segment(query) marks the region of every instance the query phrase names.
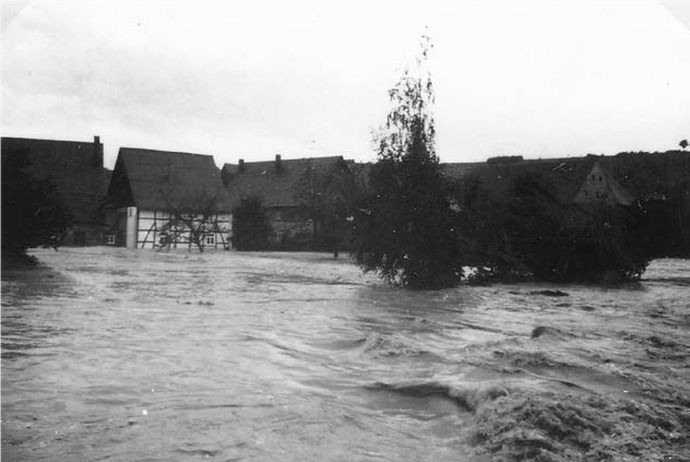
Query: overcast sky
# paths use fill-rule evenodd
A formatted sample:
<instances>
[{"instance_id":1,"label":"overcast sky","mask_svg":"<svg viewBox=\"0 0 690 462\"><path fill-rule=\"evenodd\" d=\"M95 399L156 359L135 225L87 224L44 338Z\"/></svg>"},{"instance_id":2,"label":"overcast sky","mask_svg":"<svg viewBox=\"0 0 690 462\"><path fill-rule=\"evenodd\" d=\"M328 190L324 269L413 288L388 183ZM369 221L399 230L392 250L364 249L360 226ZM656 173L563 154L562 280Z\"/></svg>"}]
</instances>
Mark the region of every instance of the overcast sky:
<instances>
[{"instance_id":1,"label":"overcast sky","mask_svg":"<svg viewBox=\"0 0 690 462\"><path fill-rule=\"evenodd\" d=\"M288 158L337 154L363 161L375 160L370 134L384 121L388 109L387 92L405 67L412 64L425 26L435 45L429 61L436 90L437 152L443 162L475 161L498 155L522 155L530 158L615 153L626 150L664 150L677 148L679 140L690 136L690 5L651 3L562 4L438 4L418 3L338 4L321 2L309 4L200 4L90 4L2 3L1 135L86 141L99 134L105 146L106 165L112 169L119 147L124 146L214 154L217 163L271 159L277 152Z\"/></svg>"}]
</instances>

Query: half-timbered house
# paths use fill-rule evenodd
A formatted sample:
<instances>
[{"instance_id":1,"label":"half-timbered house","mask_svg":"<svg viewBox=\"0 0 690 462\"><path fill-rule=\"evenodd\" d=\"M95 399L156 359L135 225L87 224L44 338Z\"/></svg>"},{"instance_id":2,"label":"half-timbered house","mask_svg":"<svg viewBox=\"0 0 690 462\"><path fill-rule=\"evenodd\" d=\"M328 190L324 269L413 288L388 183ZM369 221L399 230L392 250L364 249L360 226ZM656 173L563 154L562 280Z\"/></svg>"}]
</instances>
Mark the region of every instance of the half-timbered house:
<instances>
[{"instance_id":1,"label":"half-timbered house","mask_svg":"<svg viewBox=\"0 0 690 462\"><path fill-rule=\"evenodd\" d=\"M223 186L220 173L212 156L187 153L131 148L120 148L108 193L109 220L115 245L131 248L158 249L228 249L231 245L231 209L226 190Z\"/></svg>"}]
</instances>

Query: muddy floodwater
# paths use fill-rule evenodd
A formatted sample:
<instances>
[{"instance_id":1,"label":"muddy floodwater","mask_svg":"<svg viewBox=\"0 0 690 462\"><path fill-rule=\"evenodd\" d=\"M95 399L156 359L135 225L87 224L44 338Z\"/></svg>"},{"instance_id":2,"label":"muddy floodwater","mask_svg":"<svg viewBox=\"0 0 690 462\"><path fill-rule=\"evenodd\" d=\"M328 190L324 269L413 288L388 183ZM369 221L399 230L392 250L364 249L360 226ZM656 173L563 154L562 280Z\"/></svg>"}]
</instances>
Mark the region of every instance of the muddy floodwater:
<instances>
[{"instance_id":1,"label":"muddy floodwater","mask_svg":"<svg viewBox=\"0 0 690 462\"><path fill-rule=\"evenodd\" d=\"M597 460L690 461L690 261L660 260L653 262L639 285L603 288L589 286L529 284L468 287L432 292L415 292L385 286L343 258L335 260L324 254L278 253L171 253L103 248L34 251L42 266L34 271L2 271L2 461L124 461L216 460L221 461L382 461Z\"/></svg>"}]
</instances>

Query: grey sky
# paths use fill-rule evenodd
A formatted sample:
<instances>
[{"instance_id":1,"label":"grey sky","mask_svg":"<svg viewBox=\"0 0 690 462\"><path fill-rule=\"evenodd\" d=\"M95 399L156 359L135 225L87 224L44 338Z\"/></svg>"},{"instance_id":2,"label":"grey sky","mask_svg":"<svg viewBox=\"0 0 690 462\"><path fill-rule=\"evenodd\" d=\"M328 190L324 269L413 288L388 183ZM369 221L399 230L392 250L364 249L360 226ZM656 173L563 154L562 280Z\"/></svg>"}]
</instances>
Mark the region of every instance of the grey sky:
<instances>
[{"instance_id":1,"label":"grey sky","mask_svg":"<svg viewBox=\"0 0 690 462\"><path fill-rule=\"evenodd\" d=\"M98 133L105 145L107 166L112 167L120 145L213 154L217 163L268 159L280 152L285 158L339 154L360 160L374 160L370 132L383 122L388 108L387 93L404 67L412 63L425 25L435 45L430 64L436 89L437 150L442 161L474 161L497 155L544 157L671 149L690 134L690 32L683 20L688 5L651 3L561 4L367 4L302 3L222 4L2 4L2 88L1 127L3 136L88 140Z\"/></svg>"}]
</instances>

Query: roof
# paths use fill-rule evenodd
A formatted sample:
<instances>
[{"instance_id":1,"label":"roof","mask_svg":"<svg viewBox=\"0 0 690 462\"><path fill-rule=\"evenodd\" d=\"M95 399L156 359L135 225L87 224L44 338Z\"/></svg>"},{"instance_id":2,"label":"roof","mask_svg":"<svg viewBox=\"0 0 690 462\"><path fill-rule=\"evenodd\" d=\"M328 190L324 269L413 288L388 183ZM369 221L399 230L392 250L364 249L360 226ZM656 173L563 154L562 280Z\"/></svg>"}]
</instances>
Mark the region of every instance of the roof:
<instances>
[{"instance_id":1,"label":"roof","mask_svg":"<svg viewBox=\"0 0 690 462\"><path fill-rule=\"evenodd\" d=\"M448 177L461 180L471 176L479 179L486 187L490 188L501 196L512 194L511 190L514 180L523 174L538 174L561 203L567 203L573 200L599 157L590 155L585 157L574 157L547 159L521 160L512 159L504 162L498 161L481 163L461 164L444 164L444 171Z\"/></svg>"},{"instance_id":2,"label":"roof","mask_svg":"<svg viewBox=\"0 0 690 462\"><path fill-rule=\"evenodd\" d=\"M664 152L624 152L612 157L605 157L607 169L617 178L621 185L632 193L636 197L642 200L668 197L674 188L686 183L690 180L690 151L683 151L676 150Z\"/></svg>"},{"instance_id":3,"label":"roof","mask_svg":"<svg viewBox=\"0 0 690 462\"><path fill-rule=\"evenodd\" d=\"M485 165L485 162L476 162L474 163L445 163L441 164L441 168L443 173L447 178L456 179L460 179L470 173L477 168L481 166Z\"/></svg>"},{"instance_id":4,"label":"roof","mask_svg":"<svg viewBox=\"0 0 690 462\"><path fill-rule=\"evenodd\" d=\"M669 197L674 190L686 184L690 179L690 151L673 150L664 152L625 152L612 156L596 156L576 157L485 163L442 164L447 177L461 179L471 174L479 177L485 184L501 189L510 182L506 180L522 173L538 172L554 186L558 188L558 195L561 200L572 200L584 183L586 176L597 162L607 175L613 193L619 203L626 203L632 200L663 199Z\"/></svg>"},{"instance_id":5,"label":"roof","mask_svg":"<svg viewBox=\"0 0 690 462\"><path fill-rule=\"evenodd\" d=\"M103 146L97 138L88 142L2 137L2 152L3 156L11 152L25 152L31 163L29 169L32 176L38 180L48 180L56 186L62 200L73 216L75 223L102 223L99 208L106 193L108 184L107 170L103 168Z\"/></svg>"},{"instance_id":6,"label":"roof","mask_svg":"<svg viewBox=\"0 0 690 462\"><path fill-rule=\"evenodd\" d=\"M355 177L356 182L363 191L369 191L371 187L370 180L370 176L373 164L369 162L360 163L353 160L347 160L347 164L350 171Z\"/></svg>"},{"instance_id":7,"label":"roof","mask_svg":"<svg viewBox=\"0 0 690 462\"><path fill-rule=\"evenodd\" d=\"M214 212L231 211L227 194L221 180L220 171L216 166L212 156L197 154L122 147L119 151L108 194L111 204L118 206L136 205L139 209L160 210L178 209L187 210L198 210L209 205Z\"/></svg>"},{"instance_id":8,"label":"roof","mask_svg":"<svg viewBox=\"0 0 690 462\"><path fill-rule=\"evenodd\" d=\"M245 162L240 165L227 164L223 167L224 179L231 203L234 207L240 204L242 199L254 196L260 197L265 208L299 206L302 202L299 196L300 184L312 170L317 175L330 173L341 167L345 168L345 162L342 156L325 157L292 159L281 159L279 168L276 160L256 162Z\"/></svg>"}]
</instances>

